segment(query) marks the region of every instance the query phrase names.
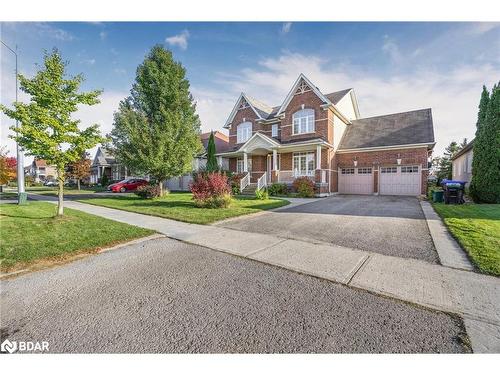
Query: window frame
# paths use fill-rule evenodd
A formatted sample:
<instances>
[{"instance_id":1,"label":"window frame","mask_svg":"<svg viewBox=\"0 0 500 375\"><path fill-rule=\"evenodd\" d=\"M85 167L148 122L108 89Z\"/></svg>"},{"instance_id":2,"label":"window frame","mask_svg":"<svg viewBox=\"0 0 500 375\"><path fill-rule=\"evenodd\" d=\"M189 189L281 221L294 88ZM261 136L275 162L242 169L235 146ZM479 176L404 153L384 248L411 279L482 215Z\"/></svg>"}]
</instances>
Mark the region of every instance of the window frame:
<instances>
[{"instance_id":1,"label":"window frame","mask_svg":"<svg viewBox=\"0 0 500 375\"><path fill-rule=\"evenodd\" d=\"M397 173L398 171L398 167L394 167L395 166L391 167L381 167L380 173L388 174Z\"/></svg>"},{"instance_id":2,"label":"window frame","mask_svg":"<svg viewBox=\"0 0 500 375\"><path fill-rule=\"evenodd\" d=\"M237 140L236 144L244 143L250 139L252 135L252 130L253 126L252 122L248 121L246 121L237 125L236 132ZM246 138L244 140L243 137L243 131L245 131Z\"/></svg>"},{"instance_id":3,"label":"window frame","mask_svg":"<svg viewBox=\"0 0 500 375\"><path fill-rule=\"evenodd\" d=\"M315 152L295 152L292 156L292 169L295 177L300 177L304 176L309 177L314 176L316 168ZM298 159L299 168L295 168L297 163L296 159ZM302 157L304 164L305 169L302 169ZM312 167L310 166L312 162Z\"/></svg>"},{"instance_id":4,"label":"window frame","mask_svg":"<svg viewBox=\"0 0 500 375\"><path fill-rule=\"evenodd\" d=\"M415 174L419 172L419 168L418 165L411 165L409 166L402 166L401 169L401 173L410 174ZM411 169L409 172L408 169ZM416 171L415 169L416 167Z\"/></svg>"},{"instance_id":5,"label":"window frame","mask_svg":"<svg viewBox=\"0 0 500 375\"><path fill-rule=\"evenodd\" d=\"M271 136L274 137L278 137L278 124L272 124L271 129Z\"/></svg>"},{"instance_id":6,"label":"window frame","mask_svg":"<svg viewBox=\"0 0 500 375\"><path fill-rule=\"evenodd\" d=\"M354 175L355 173L355 168L341 168L341 174L344 175Z\"/></svg>"},{"instance_id":7,"label":"window frame","mask_svg":"<svg viewBox=\"0 0 500 375\"><path fill-rule=\"evenodd\" d=\"M242 158L237 158L236 165L236 173L245 173L244 170L244 159ZM248 173L251 173L252 171L252 158L247 158L247 161Z\"/></svg>"},{"instance_id":8,"label":"window frame","mask_svg":"<svg viewBox=\"0 0 500 375\"><path fill-rule=\"evenodd\" d=\"M292 116L292 135L298 135L302 134L315 133L315 113L314 109L310 108L305 108L295 112ZM295 129L297 125L297 130Z\"/></svg>"},{"instance_id":9,"label":"window frame","mask_svg":"<svg viewBox=\"0 0 500 375\"><path fill-rule=\"evenodd\" d=\"M357 174L367 175L368 174L372 174L372 168L370 167L359 167L361 168L357 168Z\"/></svg>"}]
</instances>

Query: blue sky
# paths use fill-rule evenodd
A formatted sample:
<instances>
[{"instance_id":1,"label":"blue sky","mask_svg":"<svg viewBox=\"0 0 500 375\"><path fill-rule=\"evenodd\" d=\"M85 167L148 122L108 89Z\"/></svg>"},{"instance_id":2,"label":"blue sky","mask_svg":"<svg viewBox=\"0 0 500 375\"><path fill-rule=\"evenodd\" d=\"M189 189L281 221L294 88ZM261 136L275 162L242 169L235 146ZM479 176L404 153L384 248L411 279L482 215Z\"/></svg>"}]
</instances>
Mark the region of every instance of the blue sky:
<instances>
[{"instance_id":1,"label":"blue sky","mask_svg":"<svg viewBox=\"0 0 500 375\"><path fill-rule=\"evenodd\" d=\"M484 23L338 23L186 23L148 22L144 23L1 23L1 39L9 45L19 45L20 71L31 76L36 70L35 63L41 63L42 50L57 47L69 62L69 73L83 73L87 79L82 89L103 89L102 104L92 108L84 108L78 114L84 127L97 121L106 133L112 128L112 115L120 99L128 95L138 65L153 45L161 44L172 50L176 59L186 67L204 130L221 128L241 90L271 105L279 105L299 73L304 72L324 93L354 86L363 117L429 107L433 108L438 154L452 139L473 138L479 95L483 84L490 86L500 79L500 24ZM3 104L9 104L14 100L13 59L2 46L1 76ZM3 116L1 142L14 151L12 141L7 140L9 120Z\"/></svg>"}]
</instances>

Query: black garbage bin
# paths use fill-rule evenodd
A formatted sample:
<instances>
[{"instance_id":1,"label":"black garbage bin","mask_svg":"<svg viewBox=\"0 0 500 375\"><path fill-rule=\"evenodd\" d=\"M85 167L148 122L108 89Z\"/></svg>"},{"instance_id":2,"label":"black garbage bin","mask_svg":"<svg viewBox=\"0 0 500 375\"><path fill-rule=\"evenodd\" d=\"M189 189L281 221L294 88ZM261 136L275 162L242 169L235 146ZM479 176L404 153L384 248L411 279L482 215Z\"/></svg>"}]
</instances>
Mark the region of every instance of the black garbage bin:
<instances>
[{"instance_id":1,"label":"black garbage bin","mask_svg":"<svg viewBox=\"0 0 500 375\"><path fill-rule=\"evenodd\" d=\"M450 181L443 183L444 195L444 204L463 204L464 202L463 196L464 188L464 184L460 182Z\"/></svg>"}]
</instances>

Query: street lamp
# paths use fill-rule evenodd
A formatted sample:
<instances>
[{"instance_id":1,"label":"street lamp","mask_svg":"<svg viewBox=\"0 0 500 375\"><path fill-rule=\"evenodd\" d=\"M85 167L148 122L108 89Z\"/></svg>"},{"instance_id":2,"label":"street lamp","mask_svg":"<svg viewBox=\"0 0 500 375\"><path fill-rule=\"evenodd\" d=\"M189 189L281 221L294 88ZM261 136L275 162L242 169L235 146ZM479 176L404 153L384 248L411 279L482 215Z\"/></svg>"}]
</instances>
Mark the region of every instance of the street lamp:
<instances>
[{"instance_id":1,"label":"street lamp","mask_svg":"<svg viewBox=\"0 0 500 375\"><path fill-rule=\"evenodd\" d=\"M24 155L22 149L16 141L17 155L17 177L18 195L18 199L21 200L21 193L25 193L24 180ZM5 43L2 40L1 42L4 46L15 55L15 71L16 99L16 103L18 100L18 65L17 44L15 50L11 48ZM16 128L20 127L16 118Z\"/></svg>"}]
</instances>

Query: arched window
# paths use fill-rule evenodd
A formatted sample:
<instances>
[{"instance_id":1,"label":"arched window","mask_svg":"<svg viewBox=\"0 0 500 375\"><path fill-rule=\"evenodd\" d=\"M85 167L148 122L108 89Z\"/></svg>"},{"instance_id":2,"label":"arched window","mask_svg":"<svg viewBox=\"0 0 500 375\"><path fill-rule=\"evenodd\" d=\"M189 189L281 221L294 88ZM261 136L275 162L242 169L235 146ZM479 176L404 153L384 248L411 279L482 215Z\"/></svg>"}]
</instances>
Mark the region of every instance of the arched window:
<instances>
[{"instance_id":1,"label":"arched window","mask_svg":"<svg viewBox=\"0 0 500 375\"><path fill-rule=\"evenodd\" d=\"M315 131L314 122L315 121L314 116L314 110L310 108L306 108L296 112L293 115L293 134L311 133Z\"/></svg>"},{"instance_id":2,"label":"arched window","mask_svg":"<svg viewBox=\"0 0 500 375\"><path fill-rule=\"evenodd\" d=\"M239 124L237 127L237 143L243 143L245 142L251 137L252 133L252 123L250 122L246 122Z\"/></svg>"}]
</instances>

